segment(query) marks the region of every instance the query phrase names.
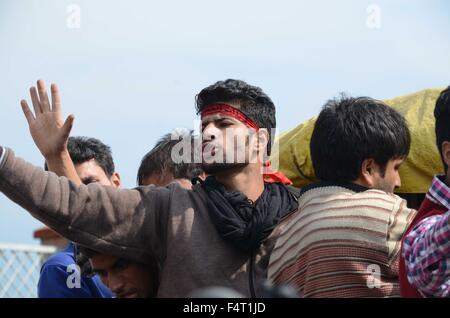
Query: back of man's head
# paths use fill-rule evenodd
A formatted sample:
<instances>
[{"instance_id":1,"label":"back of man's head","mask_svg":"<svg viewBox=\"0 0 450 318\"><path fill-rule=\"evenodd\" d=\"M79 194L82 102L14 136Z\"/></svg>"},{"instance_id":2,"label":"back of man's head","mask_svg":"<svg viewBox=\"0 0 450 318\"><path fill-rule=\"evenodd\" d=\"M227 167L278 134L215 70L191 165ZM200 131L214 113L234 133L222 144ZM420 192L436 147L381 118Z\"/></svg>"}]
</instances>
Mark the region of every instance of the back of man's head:
<instances>
[{"instance_id":1,"label":"back of man's head","mask_svg":"<svg viewBox=\"0 0 450 318\"><path fill-rule=\"evenodd\" d=\"M435 119L435 123L436 141L445 169L446 174L448 170L448 166L444 159L443 148L443 142L450 142L450 87L441 92L436 102L434 113Z\"/></svg>"},{"instance_id":2,"label":"back of man's head","mask_svg":"<svg viewBox=\"0 0 450 318\"><path fill-rule=\"evenodd\" d=\"M201 163L194 163L195 140L192 131L184 135L168 134L164 135L156 144L155 147L146 154L141 161L137 176L138 185L143 185L147 184L146 179L150 177L157 177L163 179L172 181L174 179L185 179L190 180L202 174ZM191 155L187 161L177 162L172 157L172 149L181 142L187 143L185 148L181 147L181 149L190 149L186 147L190 147L191 151ZM175 155L183 156L183 153L179 153Z\"/></svg>"},{"instance_id":3,"label":"back of man's head","mask_svg":"<svg viewBox=\"0 0 450 318\"><path fill-rule=\"evenodd\" d=\"M69 137L67 146L69 154L74 164L75 165L83 163L90 160L94 159L99 166L103 169L107 177L111 177L115 170L115 168L110 147L106 145L96 138L82 137ZM45 169L48 170L47 164L45 162Z\"/></svg>"},{"instance_id":4,"label":"back of man's head","mask_svg":"<svg viewBox=\"0 0 450 318\"><path fill-rule=\"evenodd\" d=\"M404 158L408 155L410 147L410 134L405 119L396 111L382 102L368 97L351 98L343 95L339 98L328 101L323 108L315 124L310 145L312 161L316 175L321 181L342 182L351 182L358 179L363 161L367 159L373 159L380 167L385 168L389 160Z\"/></svg>"}]
</instances>

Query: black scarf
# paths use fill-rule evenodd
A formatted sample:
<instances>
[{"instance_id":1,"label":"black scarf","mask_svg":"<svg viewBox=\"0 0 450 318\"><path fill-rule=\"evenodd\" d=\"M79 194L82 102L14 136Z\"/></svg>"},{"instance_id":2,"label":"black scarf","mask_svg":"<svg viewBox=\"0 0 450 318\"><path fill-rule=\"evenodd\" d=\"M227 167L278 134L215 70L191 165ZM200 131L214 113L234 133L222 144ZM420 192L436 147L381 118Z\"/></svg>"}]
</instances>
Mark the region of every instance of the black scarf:
<instances>
[{"instance_id":1,"label":"black scarf","mask_svg":"<svg viewBox=\"0 0 450 318\"><path fill-rule=\"evenodd\" d=\"M283 184L275 183L266 183L263 192L256 202L252 204L245 195L237 191L231 192L227 191L223 185L216 181L215 177L210 176L204 181L200 181L208 196L208 208L211 219L221 237L229 242L238 249L245 251L249 251L258 248L263 240L268 237L283 216L294 210L298 205L296 199Z\"/></svg>"}]
</instances>

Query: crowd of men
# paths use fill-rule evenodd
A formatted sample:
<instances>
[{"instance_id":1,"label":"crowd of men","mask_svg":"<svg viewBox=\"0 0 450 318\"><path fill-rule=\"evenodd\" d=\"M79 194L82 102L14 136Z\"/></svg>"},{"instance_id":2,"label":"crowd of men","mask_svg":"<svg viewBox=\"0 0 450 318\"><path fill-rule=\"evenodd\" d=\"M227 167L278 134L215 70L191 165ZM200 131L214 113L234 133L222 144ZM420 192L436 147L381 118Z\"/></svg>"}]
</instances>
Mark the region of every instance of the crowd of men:
<instances>
[{"instance_id":1,"label":"crowd of men","mask_svg":"<svg viewBox=\"0 0 450 318\"><path fill-rule=\"evenodd\" d=\"M34 113L24 99L21 104L34 141L45 159L45 170L16 157L12 149L0 147L0 191L39 220L69 240L69 246L49 258L42 266L38 288L39 297L194 297L211 287L229 291L228 295L247 297L289 296L308 297L447 297L450 286L450 223L450 87L441 92L435 107L436 141L444 166L443 176L435 176L419 211L412 209L393 191L401 185L399 169L410 151L411 137L407 123L398 112L381 101L372 98L340 96L327 102L318 116L310 142L311 157L318 182L297 190L281 172L272 170L269 159L276 125L275 105L262 89L239 80L227 79L203 88L196 97L196 113L201 116L201 134L166 134L143 158L137 174L137 188L122 189L120 175L116 172L110 148L95 138L69 136L75 118L71 115L63 123L58 87L52 83L50 99L42 79L30 91ZM69 284L68 266L78 268L81 279L80 284Z\"/></svg>"}]
</instances>

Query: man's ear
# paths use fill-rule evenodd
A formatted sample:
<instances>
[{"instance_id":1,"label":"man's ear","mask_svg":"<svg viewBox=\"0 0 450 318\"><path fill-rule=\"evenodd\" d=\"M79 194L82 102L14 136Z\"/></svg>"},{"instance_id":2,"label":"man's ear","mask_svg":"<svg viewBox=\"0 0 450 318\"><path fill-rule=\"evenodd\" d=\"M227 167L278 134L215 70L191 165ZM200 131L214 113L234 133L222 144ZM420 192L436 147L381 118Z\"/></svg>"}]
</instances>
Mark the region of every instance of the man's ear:
<instances>
[{"instance_id":1,"label":"man's ear","mask_svg":"<svg viewBox=\"0 0 450 318\"><path fill-rule=\"evenodd\" d=\"M254 145L255 152L252 152L252 155L251 162L260 162L262 163L268 159L267 156L267 148L269 140L269 134L267 130L268 129L259 129L256 133L255 138L256 136L256 141Z\"/></svg>"},{"instance_id":2,"label":"man's ear","mask_svg":"<svg viewBox=\"0 0 450 318\"><path fill-rule=\"evenodd\" d=\"M269 141L269 134L267 130L268 129L259 129L257 133L258 142L257 144L257 148L258 152L265 152L267 148Z\"/></svg>"},{"instance_id":3,"label":"man's ear","mask_svg":"<svg viewBox=\"0 0 450 318\"><path fill-rule=\"evenodd\" d=\"M111 177L110 180L112 184L115 188L120 188L121 186L121 180L120 175L116 172L114 172Z\"/></svg>"},{"instance_id":4,"label":"man's ear","mask_svg":"<svg viewBox=\"0 0 450 318\"><path fill-rule=\"evenodd\" d=\"M450 141L444 141L441 146L441 148L443 160L446 164L446 165L450 167Z\"/></svg>"},{"instance_id":5,"label":"man's ear","mask_svg":"<svg viewBox=\"0 0 450 318\"><path fill-rule=\"evenodd\" d=\"M361 167L359 180L361 184L369 188L373 187L375 183L374 174L376 170L377 165L374 159L366 159L362 162Z\"/></svg>"}]
</instances>

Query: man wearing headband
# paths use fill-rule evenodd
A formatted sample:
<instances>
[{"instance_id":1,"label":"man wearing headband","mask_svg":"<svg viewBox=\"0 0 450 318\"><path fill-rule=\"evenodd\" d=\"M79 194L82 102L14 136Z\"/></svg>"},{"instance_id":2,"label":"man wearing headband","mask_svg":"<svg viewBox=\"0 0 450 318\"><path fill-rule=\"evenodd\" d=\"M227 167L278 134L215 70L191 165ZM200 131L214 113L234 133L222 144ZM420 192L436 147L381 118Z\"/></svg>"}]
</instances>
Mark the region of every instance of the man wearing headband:
<instances>
[{"instance_id":1,"label":"man wearing headband","mask_svg":"<svg viewBox=\"0 0 450 318\"><path fill-rule=\"evenodd\" d=\"M174 182L164 187L149 186L119 190L95 184L77 186L65 178L43 171L15 156L11 149L0 147L0 191L27 210L35 217L65 237L95 251L115 255L144 264L154 261L161 264L158 297L184 297L194 290L209 286L221 286L231 288L247 296L261 297L262 283L266 278L269 257L279 233L276 224L297 210L297 190L282 183L289 181L280 174L272 172L265 162L273 140L272 131L275 127L275 106L269 97L259 88L238 80L219 81L203 90L196 96L197 110L202 115L202 167L210 176L204 181L199 180L190 191ZM24 100L22 105L35 141L41 150L52 154L53 164L66 157L65 143L73 121L71 115L64 125L55 113L60 111L59 98L56 86L52 85L52 107L48 99L44 85L38 84L40 111L35 118ZM266 177L261 174L265 165ZM48 123L43 130L43 123Z\"/></svg>"}]
</instances>

